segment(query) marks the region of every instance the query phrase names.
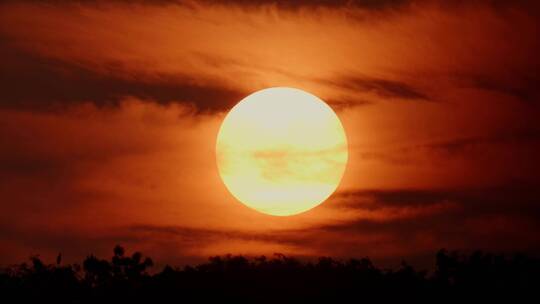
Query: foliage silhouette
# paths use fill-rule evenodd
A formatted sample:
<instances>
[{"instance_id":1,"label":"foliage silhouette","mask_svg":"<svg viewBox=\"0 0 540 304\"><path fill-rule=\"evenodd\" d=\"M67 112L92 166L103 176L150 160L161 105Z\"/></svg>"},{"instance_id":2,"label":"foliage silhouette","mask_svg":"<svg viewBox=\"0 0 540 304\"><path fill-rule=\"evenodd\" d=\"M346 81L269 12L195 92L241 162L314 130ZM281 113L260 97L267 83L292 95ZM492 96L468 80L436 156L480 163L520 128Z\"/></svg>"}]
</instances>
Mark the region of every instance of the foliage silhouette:
<instances>
[{"instance_id":1,"label":"foliage silhouette","mask_svg":"<svg viewBox=\"0 0 540 304\"><path fill-rule=\"evenodd\" d=\"M228 255L211 257L206 263L177 269L167 265L161 272L149 274L148 269L153 266L152 260L137 252L128 257L122 247L116 246L110 262L90 255L79 265L62 265L60 253L55 264L45 264L38 256L30 257L30 264L25 263L4 269L0 274L0 290L2 297L16 302L77 303L118 303L201 302L212 301L261 303L321 301L344 302L383 301L450 302L475 298L480 300L508 298L514 300L537 295L540 285L540 260L522 255L507 257L478 251L468 255L440 250L436 255L435 270L431 273L416 270L405 262L396 270L379 269L367 258L342 261L323 256L316 262L304 262L279 254L271 258L263 256L250 259L245 257Z\"/></svg>"}]
</instances>

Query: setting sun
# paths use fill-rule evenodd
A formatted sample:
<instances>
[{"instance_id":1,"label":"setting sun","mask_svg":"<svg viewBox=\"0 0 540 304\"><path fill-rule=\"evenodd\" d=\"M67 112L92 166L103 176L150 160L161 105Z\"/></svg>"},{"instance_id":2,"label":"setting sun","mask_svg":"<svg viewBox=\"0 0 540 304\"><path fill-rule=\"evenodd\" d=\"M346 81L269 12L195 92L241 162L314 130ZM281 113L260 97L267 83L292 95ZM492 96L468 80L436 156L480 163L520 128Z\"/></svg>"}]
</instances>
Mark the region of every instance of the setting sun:
<instances>
[{"instance_id":1,"label":"setting sun","mask_svg":"<svg viewBox=\"0 0 540 304\"><path fill-rule=\"evenodd\" d=\"M261 90L249 95L232 108L222 123L217 139L216 150L217 162L220 174L228 190L240 201L249 207L266 214L285 216L304 212L320 204L334 192L338 185L344 172L348 157L347 139L342 125L338 117L326 103L315 96L298 89L278 87Z\"/></svg>"}]
</instances>

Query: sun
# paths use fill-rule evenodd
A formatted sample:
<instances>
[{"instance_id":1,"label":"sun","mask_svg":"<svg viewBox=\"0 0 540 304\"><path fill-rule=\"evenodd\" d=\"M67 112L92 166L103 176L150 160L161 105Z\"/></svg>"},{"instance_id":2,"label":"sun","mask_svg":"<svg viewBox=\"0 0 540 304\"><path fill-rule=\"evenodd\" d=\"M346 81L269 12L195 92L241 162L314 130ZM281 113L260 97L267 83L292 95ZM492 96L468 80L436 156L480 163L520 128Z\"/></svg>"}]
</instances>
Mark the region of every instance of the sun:
<instances>
[{"instance_id":1,"label":"sun","mask_svg":"<svg viewBox=\"0 0 540 304\"><path fill-rule=\"evenodd\" d=\"M281 216L293 215L309 210L325 201L336 189L343 175L348 159L348 149L345 131L337 115L326 103L317 97L299 89L284 87L262 89L246 97L233 107L223 121L217 136L216 149L216 157L219 173L226 187L234 197L247 206L265 214Z\"/></svg>"}]
</instances>

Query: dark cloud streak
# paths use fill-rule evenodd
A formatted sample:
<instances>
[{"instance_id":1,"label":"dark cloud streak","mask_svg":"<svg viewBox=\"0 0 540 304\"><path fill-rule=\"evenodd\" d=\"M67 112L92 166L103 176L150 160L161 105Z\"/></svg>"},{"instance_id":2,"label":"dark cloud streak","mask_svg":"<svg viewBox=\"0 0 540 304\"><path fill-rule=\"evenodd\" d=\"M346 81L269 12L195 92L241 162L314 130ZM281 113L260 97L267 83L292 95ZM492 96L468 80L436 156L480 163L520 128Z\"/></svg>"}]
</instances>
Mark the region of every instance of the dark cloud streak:
<instances>
[{"instance_id":1,"label":"dark cloud streak","mask_svg":"<svg viewBox=\"0 0 540 304\"><path fill-rule=\"evenodd\" d=\"M540 222L540 190L534 183L517 182L484 188L440 189L391 189L383 190L371 189L343 192L336 194L344 202L342 207L374 210L385 207L405 208L410 207L427 207L438 203L449 202L457 204L470 215L491 214L516 214L536 216Z\"/></svg>"},{"instance_id":2,"label":"dark cloud streak","mask_svg":"<svg viewBox=\"0 0 540 304\"><path fill-rule=\"evenodd\" d=\"M516 130L506 130L489 135L481 136L474 136L464 137L435 142L417 146L416 148L421 148L444 151L450 154L454 154L462 152L466 149L473 146L484 145L502 144L509 146L523 143L533 145L540 145L540 129L534 128L534 126L528 126L528 128L523 128Z\"/></svg>"},{"instance_id":3,"label":"dark cloud streak","mask_svg":"<svg viewBox=\"0 0 540 304\"><path fill-rule=\"evenodd\" d=\"M370 93L385 98L397 98L407 100L419 100L424 101L429 100L429 97L424 93L404 82L386 79L355 75L349 75L330 80L324 79L319 81L324 84L355 92L356 93Z\"/></svg>"},{"instance_id":4,"label":"dark cloud streak","mask_svg":"<svg viewBox=\"0 0 540 304\"><path fill-rule=\"evenodd\" d=\"M99 106L114 105L127 96L156 101L160 103L182 102L194 105L198 111L216 111L227 109L243 97L246 93L220 84L216 81L206 80L204 83L197 79L191 79L185 75L169 76L154 76L147 80L145 75L126 75L121 71L115 72L126 77L115 76L111 73L99 73L74 64L48 58L44 58L14 49L3 43L0 47L1 63L3 67L0 71L0 90L2 94L1 107L8 108L49 109L54 105L67 105L80 102L92 102Z\"/></svg>"},{"instance_id":5,"label":"dark cloud streak","mask_svg":"<svg viewBox=\"0 0 540 304\"><path fill-rule=\"evenodd\" d=\"M540 77L534 75L520 76L516 75L513 80L514 83L498 81L489 77L482 77L480 76L470 77L471 86L476 88L499 93L513 97L524 102L532 103L536 103L540 102Z\"/></svg>"}]
</instances>

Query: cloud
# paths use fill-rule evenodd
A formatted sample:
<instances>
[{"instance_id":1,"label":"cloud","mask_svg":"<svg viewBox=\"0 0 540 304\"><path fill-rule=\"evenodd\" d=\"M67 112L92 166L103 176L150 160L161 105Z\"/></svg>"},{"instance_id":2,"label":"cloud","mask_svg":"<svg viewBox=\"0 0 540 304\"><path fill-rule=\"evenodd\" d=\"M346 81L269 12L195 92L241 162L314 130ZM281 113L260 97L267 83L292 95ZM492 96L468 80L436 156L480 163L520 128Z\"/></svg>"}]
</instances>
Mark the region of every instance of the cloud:
<instances>
[{"instance_id":1,"label":"cloud","mask_svg":"<svg viewBox=\"0 0 540 304\"><path fill-rule=\"evenodd\" d=\"M371 10L375 10L393 8L399 8L411 2L410 0L333 0L316 0L312 1L306 0L282 1L276 0L256 0L252 1L246 0L225 1L221 0L202 0L203 3L227 5L234 5L248 7L267 5L270 6L276 6L285 9L296 9L306 7L345 8L358 8Z\"/></svg>"},{"instance_id":2,"label":"cloud","mask_svg":"<svg viewBox=\"0 0 540 304\"><path fill-rule=\"evenodd\" d=\"M448 92L464 86L497 89L521 98L534 99L534 77L525 78L524 83L514 83L503 76L508 74L531 75L532 67L538 66L534 50L538 48L534 29L538 22L521 3L493 4L493 1L456 2L452 4L436 1L309 1L289 2L259 1L219 2L161 2L157 5L137 2L85 2L74 5L56 1L52 4L40 5L33 2L10 2L3 4L1 33L5 72L2 77L12 104L24 103L27 99L36 98L21 86L22 81L34 81L43 93L43 103L78 99L84 99L99 103L114 103L118 95L128 94L161 102L192 102L202 109L218 110L225 109L246 94L265 87L286 85L308 90L337 106L373 104L390 99L447 101ZM324 7L324 11L308 10L290 10L285 7ZM395 8L404 6L409 9L370 11L371 8ZM490 79L476 84L464 79ZM349 16L360 10L363 20ZM517 30L522 34L520 39L510 34ZM246 6L255 8L249 11L238 9ZM500 36L513 41L501 41Z\"/></svg>"},{"instance_id":3,"label":"cloud","mask_svg":"<svg viewBox=\"0 0 540 304\"><path fill-rule=\"evenodd\" d=\"M518 250L537 252L540 248L533 244L539 240L534 232L540 222L540 209L537 204L540 199L540 193L536 184L507 184L496 187L479 189L423 189L419 190L409 189L363 190L342 193L335 198L340 202L334 204L336 208L349 208L349 212L364 211L387 213L387 216L375 217L366 217L364 212L356 219L334 222L312 228L319 234L339 235L345 239L354 239L354 236L384 236L381 249L391 244L392 250L413 253L419 253L430 248L479 248L489 250L513 251ZM398 210L411 210L403 216L390 216ZM350 242L350 253L356 246Z\"/></svg>"},{"instance_id":4,"label":"cloud","mask_svg":"<svg viewBox=\"0 0 540 304\"><path fill-rule=\"evenodd\" d=\"M352 76L339 78L335 80L321 81L334 86L336 86L349 91L353 91L358 94L363 94L370 93L382 98L394 98L408 100L429 100L429 97L425 94L421 92L404 82L385 79L373 78L362 76Z\"/></svg>"},{"instance_id":5,"label":"cloud","mask_svg":"<svg viewBox=\"0 0 540 304\"><path fill-rule=\"evenodd\" d=\"M391 207L399 208L418 207L426 207L444 202L451 202L459 205L464 212L470 215L501 213L507 214L511 213L535 216L540 216L539 209L535 202L540 198L540 190L537 189L534 184L520 183L515 182L487 188L426 189L392 189L344 191L338 194L336 199L344 201L338 207L365 209L373 209Z\"/></svg>"},{"instance_id":6,"label":"cloud","mask_svg":"<svg viewBox=\"0 0 540 304\"><path fill-rule=\"evenodd\" d=\"M536 145L540 144L540 130L536 130L535 126L528 126L530 127L516 130L504 130L494 134L482 136L457 138L438 142L431 143L419 146L416 148L422 148L443 151L452 154L464 153L467 149L475 146L488 145L514 145L523 144Z\"/></svg>"},{"instance_id":7,"label":"cloud","mask_svg":"<svg viewBox=\"0 0 540 304\"><path fill-rule=\"evenodd\" d=\"M537 205L540 193L534 185L506 184L498 187L479 189L398 189L360 190L353 192L338 193L329 204L337 208L348 208L348 212L367 211L384 213L381 217L366 216L366 213L357 213L357 217L313 224L301 228L268 230L264 231L193 228L179 226L139 225L130 226L128 230L152 239L156 237L178 241L186 248L193 245L206 246L214 242L253 241L271 244L281 244L288 253L309 252L313 254L341 256L347 257L369 255L379 260L399 252L406 252L405 256L411 257L444 247L463 249L472 248L507 251L520 250L534 251L540 249L532 245L534 240L538 239L534 232L540 219L540 210ZM223 246L217 252L226 253L228 246ZM509 242L509 237L515 241ZM400 213L396 210L407 211Z\"/></svg>"},{"instance_id":8,"label":"cloud","mask_svg":"<svg viewBox=\"0 0 540 304\"><path fill-rule=\"evenodd\" d=\"M115 71L115 66L111 65L107 73L101 73L70 63L55 59L32 55L5 45L0 50L0 59L3 63L3 68L0 74L0 88L3 96L1 106L9 108L55 109L67 104L91 102L99 106L118 105L121 100L127 97L133 97L155 101L163 104L177 102L193 105L199 111L217 111L229 108L240 99L246 93L221 84L217 81L190 79L188 75L170 75L147 77L135 73L131 75L125 75L119 70Z\"/></svg>"},{"instance_id":9,"label":"cloud","mask_svg":"<svg viewBox=\"0 0 540 304\"><path fill-rule=\"evenodd\" d=\"M145 235L150 239L157 234L163 237L171 237L176 238L186 245L199 246L205 246L212 242L218 242L236 239L237 240L252 241L256 241L289 245L299 245L299 238L298 234L301 230L279 230L263 232L259 231L219 229L209 229L180 226L145 225L135 225L127 227L128 231L132 232L138 235Z\"/></svg>"},{"instance_id":10,"label":"cloud","mask_svg":"<svg viewBox=\"0 0 540 304\"><path fill-rule=\"evenodd\" d=\"M493 79L493 77L479 76L475 77L471 77L470 86L477 88L502 94L510 96L524 102L537 103L540 101L540 78L532 74L530 75L521 75L512 75L512 80L503 80ZM464 79L468 79L465 75Z\"/></svg>"}]
</instances>

